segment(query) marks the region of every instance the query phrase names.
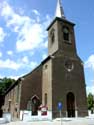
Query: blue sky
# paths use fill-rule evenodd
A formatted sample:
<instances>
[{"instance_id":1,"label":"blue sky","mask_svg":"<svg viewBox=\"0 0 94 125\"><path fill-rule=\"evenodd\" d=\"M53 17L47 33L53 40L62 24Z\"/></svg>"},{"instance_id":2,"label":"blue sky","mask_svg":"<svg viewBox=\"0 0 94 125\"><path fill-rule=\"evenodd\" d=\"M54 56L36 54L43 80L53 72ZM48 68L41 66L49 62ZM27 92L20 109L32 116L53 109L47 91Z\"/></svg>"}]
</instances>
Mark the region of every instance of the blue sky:
<instances>
[{"instance_id":1,"label":"blue sky","mask_svg":"<svg viewBox=\"0 0 94 125\"><path fill-rule=\"evenodd\" d=\"M58 0L46 0L48 1L42 0L0 0L0 77L6 77L17 78L33 70L34 68L35 67L41 63L41 61L47 57L47 41L48 43L46 29L49 24L53 19L54 18L57 1ZM75 29L75 33L76 45L78 54L83 61L84 62L85 78L87 87L87 91L90 92L94 93L94 40L94 29L93 31L94 25L94 0L63 0L62 2L66 18L76 24Z\"/></svg>"}]
</instances>

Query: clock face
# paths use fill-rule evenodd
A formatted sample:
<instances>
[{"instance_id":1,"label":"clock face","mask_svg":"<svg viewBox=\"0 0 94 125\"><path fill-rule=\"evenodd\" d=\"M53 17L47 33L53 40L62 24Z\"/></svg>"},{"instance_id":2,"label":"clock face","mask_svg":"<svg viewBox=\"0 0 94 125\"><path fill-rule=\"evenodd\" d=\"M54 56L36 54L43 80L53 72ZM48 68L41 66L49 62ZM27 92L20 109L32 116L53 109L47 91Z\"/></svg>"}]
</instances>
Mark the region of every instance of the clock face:
<instances>
[{"instance_id":1,"label":"clock face","mask_svg":"<svg viewBox=\"0 0 94 125\"><path fill-rule=\"evenodd\" d=\"M72 61L70 60L66 60L65 62L65 66L68 71L69 72L73 70L74 66Z\"/></svg>"}]
</instances>

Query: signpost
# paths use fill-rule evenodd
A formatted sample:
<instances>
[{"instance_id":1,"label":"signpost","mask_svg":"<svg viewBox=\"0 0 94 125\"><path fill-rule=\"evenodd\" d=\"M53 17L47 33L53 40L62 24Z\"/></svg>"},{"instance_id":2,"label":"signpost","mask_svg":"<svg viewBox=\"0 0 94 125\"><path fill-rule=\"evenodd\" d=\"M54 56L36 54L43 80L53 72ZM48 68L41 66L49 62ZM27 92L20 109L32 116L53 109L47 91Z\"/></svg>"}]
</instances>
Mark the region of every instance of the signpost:
<instances>
[{"instance_id":1,"label":"signpost","mask_svg":"<svg viewBox=\"0 0 94 125\"><path fill-rule=\"evenodd\" d=\"M58 109L60 113L61 123L61 125L62 125L62 110L63 106L61 102L58 102Z\"/></svg>"}]
</instances>

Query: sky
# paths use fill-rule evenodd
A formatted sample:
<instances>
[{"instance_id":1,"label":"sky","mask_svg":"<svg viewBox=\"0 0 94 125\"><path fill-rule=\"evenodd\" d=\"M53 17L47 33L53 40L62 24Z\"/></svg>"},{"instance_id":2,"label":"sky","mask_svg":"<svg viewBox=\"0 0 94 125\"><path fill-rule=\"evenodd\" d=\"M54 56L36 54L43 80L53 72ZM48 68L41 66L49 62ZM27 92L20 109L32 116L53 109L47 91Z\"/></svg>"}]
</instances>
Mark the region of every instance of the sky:
<instances>
[{"instance_id":1,"label":"sky","mask_svg":"<svg viewBox=\"0 0 94 125\"><path fill-rule=\"evenodd\" d=\"M0 78L7 77L15 78L16 79L30 72L44 60L47 56L48 52L47 48L48 42L48 34L46 30L46 29L51 22L54 18L56 9L57 0L5 0L0 0ZM76 42L77 52L79 56L83 61L84 64L85 80L87 88L87 93L92 92L94 95L94 29L94 0L62 0L62 4L66 18L70 21L76 24L75 29L75 36Z\"/></svg>"}]
</instances>

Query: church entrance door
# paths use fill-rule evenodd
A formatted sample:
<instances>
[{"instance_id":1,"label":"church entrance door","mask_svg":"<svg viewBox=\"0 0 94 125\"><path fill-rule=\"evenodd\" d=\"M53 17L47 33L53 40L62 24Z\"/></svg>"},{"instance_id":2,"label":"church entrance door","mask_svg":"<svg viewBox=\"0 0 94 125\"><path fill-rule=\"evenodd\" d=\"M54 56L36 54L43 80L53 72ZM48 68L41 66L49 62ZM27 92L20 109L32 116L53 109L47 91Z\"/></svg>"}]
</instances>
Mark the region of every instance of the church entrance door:
<instances>
[{"instance_id":1,"label":"church entrance door","mask_svg":"<svg viewBox=\"0 0 94 125\"><path fill-rule=\"evenodd\" d=\"M67 111L68 117L75 117L75 98L73 93L71 92L70 91L67 95Z\"/></svg>"}]
</instances>

